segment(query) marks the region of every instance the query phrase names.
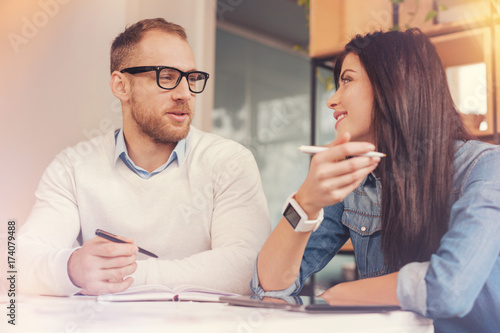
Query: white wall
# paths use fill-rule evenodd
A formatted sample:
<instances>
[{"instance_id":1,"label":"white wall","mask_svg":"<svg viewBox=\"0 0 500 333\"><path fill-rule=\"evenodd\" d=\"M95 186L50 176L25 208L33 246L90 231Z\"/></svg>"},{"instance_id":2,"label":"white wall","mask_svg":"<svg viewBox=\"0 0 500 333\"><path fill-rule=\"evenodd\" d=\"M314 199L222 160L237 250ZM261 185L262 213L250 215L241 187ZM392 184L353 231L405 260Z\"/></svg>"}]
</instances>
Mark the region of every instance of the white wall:
<instances>
[{"instance_id":1,"label":"white wall","mask_svg":"<svg viewBox=\"0 0 500 333\"><path fill-rule=\"evenodd\" d=\"M4 242L8 219L18 219L18 227L24 222L34 202L34 192L45 168L59 151L80 141L119 126L121 122L121 106L111 93L109 87L109 48L114 37L128 25L142 18L161 17L184 26L197 60L198 68L214 74L216 0L1 0L0 9L0 80L0 242ZM211 130L210 112L213 104L213 79L205 91L198 99L194 125L201 129Z\"/></svg>"}]
</instances>

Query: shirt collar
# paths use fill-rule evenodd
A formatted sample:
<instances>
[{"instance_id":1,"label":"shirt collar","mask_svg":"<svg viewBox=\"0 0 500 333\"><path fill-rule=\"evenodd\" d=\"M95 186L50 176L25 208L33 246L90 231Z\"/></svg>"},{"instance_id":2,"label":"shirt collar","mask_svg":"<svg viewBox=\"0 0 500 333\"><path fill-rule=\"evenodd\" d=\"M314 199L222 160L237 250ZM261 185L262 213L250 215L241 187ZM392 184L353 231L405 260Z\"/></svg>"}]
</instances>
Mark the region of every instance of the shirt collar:
<instances>
[{"instance_id":1,"label":"shirt collar","mask_svg":"<svg viewBox=\"0 0 500 333\"><path fill-rule=\"evenodd\" d=\"M114 164L116 164L119 158L122 159L125 164L135 172L139 174L142 178L147 178L162 171L169 165L176 160L177 160L178 165L181 165L183 161L185 156L186 146L186 139L180 140L172 152L167 162L156 170L150 174L143 169L135 165L128 155L128 153L122 128L115 131L115 147ZM148 177L143 177L144 172Z\"/></svg>"},{"instance_id":2,"label":"shirt collar","mask_svg":"<svg viewBox=\"0 0 500 333\"><path fill-rule=\"evenodd\" d=\"M381 186L380 179L376 177L376 176L372 171L371 173L367 175L358 188L363 190L371 200L372 202L379 203L381 202Z\"/></svg>"}]
</instances>

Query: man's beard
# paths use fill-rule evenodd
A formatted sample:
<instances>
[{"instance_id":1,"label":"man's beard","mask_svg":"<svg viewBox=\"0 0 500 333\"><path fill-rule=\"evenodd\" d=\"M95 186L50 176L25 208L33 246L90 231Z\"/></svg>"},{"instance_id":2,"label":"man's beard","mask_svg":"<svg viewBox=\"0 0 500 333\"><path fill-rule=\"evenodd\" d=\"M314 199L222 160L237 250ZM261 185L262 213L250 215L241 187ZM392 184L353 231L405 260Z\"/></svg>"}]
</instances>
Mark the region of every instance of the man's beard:
<instances>
[{"instance_id":1,"label":"man's beard","mask_svg":"<svg viewBox=\"0 0 500 333\"><path fill-rule=\"evenodd\" d=\"M137 102L134 98L131 101L131 115L141 131L143 133L149 137L157 143L166 144L176 143L187 137L189 131L192 118L190 117L191 113L187 104L181 105L175 110L184 110L188 115L188 120L179 125L175 123L164 123L163 117L167 117L167 116L158 114L151 110L141 105L143 103Z\"/></svg>"}]
</instances>

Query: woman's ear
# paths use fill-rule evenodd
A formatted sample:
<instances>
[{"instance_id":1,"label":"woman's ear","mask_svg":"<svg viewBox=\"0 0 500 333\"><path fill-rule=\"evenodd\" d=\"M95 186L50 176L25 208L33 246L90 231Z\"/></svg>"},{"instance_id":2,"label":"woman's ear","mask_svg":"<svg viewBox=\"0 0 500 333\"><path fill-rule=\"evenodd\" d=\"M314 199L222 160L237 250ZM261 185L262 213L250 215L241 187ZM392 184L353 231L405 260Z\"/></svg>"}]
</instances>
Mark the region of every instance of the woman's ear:
<instances>
[{"instance_id":1,"label":"woman's ear","mask_svg":"<svg viewBox=\"0 0 500 333\"><path fill-rule=\"evenodd\" d=\"M120 73L119 71L115 71L111 74L110 83L111 90L115 97L119 98L122 102L130 100L129 99L130 87L130 82L123 73Z\"/></svg>"}]
</instances>

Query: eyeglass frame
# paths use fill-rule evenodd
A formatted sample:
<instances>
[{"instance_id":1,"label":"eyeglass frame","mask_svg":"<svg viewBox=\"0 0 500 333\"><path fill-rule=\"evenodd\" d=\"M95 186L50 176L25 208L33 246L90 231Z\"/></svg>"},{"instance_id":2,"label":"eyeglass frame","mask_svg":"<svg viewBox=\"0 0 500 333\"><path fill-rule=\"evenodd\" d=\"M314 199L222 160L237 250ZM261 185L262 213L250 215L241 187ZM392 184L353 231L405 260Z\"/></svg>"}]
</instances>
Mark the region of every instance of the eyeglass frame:
<instances>
[{"instance_id":1,"label":"eyeglass frame","mask_svg":"<svg viewBox=\"0 0 500 333\"><path fill-rule=\"evenodd\" d=\"M178 69L174 67L164 66L138 66L136 67L132 67L126 68L121 70L120 73L128 73L133 75L152 71L156 71L156 80L157 84L161 89L168 90L172 90L177 88L181 81L184 76L188 82L188 86L189 90L193 93L198 94L203 92L206 86L206 84L209 78L209 74L205 72L201 71L191 71L185 72ZM159 73L164 69L171 69L180 72L179 78L174 87L170 88L166 88L161 86L159 80ZM193 91L189 83L188 79L188 75L193 73L197 73L205 75L206 79L205 77L203 88L198 92Z\"/></svg>"}]
</instances>

